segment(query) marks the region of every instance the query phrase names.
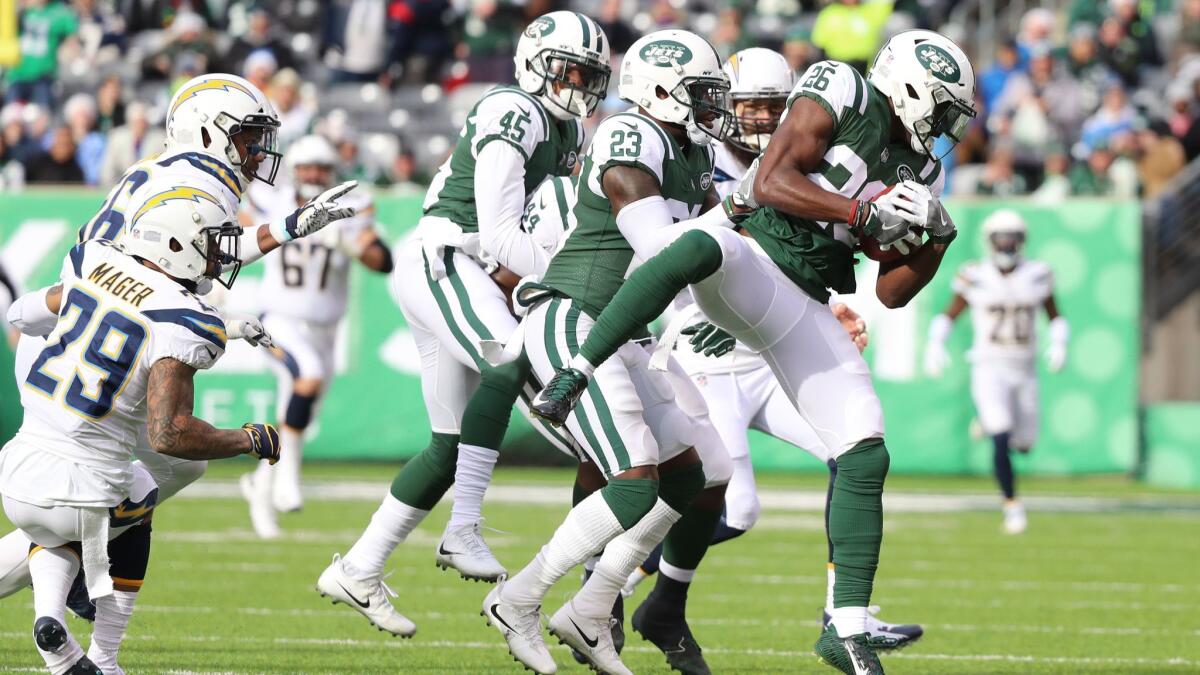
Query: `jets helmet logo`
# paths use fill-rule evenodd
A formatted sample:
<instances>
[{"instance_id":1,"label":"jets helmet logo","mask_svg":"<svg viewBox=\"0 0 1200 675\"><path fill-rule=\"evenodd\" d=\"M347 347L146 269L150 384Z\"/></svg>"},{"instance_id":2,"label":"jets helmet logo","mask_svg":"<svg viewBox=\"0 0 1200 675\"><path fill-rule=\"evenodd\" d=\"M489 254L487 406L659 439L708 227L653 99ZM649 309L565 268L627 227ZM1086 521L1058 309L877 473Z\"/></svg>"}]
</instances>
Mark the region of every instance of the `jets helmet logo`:
<instances>
[{"instance_id":1,"label":"jets helmet logo","mask_svg":"<svg viewBox=\"0 0 1200 675\"><path fill-rule=\"evenodd\" d=\"M897 176L900 181L915 181L916 177L912 169L906 165L900 165L897 169Z\"/></svg>"},{"instance_id":2,"label":"jets helmet logo","mask_svg":"<svg viewBox=\"0 0 1200 675\"><path fill-rule=\"evenodd\" d=\"M959 66L951 54L942 48L931 44L922 44L916 48L916 56L919 62L938 79L948 83L956 83L960 81L961 74Z\"/></svg>"},{"instance_id":3,"label":"jets helmet logo","mask_svg":"<svg viewBox=\"0 0 1200 675\"><path fill-rule=\"evenodd\" d=\"M547 16L542 16L532 22L525 30L525 35L529 37L536 37L545 36L553 32L556 26L554 19Z\"/></svg>"},{"instance_id":4,"label":"jets helmet logo","mask_svg":"<svg viewBox=\"0 0 1200 675\"><path fill-rule=\"evenodd\" d=\"M691 61L693 57L691 50L682 43L672 40L658 40L648 44L642 48L639 54L643 61L658 67L669 67L675 64L682 65Z\"/></svg>"}]
</instances>

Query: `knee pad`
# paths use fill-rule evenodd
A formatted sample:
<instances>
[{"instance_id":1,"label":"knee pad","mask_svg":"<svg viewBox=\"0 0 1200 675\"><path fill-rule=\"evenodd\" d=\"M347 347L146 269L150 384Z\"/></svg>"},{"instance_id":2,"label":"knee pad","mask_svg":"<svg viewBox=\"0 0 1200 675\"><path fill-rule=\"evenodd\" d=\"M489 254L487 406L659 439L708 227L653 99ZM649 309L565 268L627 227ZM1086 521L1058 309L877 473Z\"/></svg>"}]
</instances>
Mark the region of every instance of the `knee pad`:
<instances>
[{"instance_id":1,"label":"knee pad","mask_svg":"<svg viewBox=\"0 0 1200 675\"><path fill-rule=\"evenodd\" d=\"M719 269L723 258L720 244L709 234L701 230L690 230L679 237L667 248L675 250L682 259L692 261L687 279L689 283L696 283L710 276Z\"/></svg>"},{"instance_id":2,"label":"knee pad","mask_svg":"<svg viewBox=\"0 0 1200 675\"><path fill-rule=\"evenodd\" d=\"M136 592L140 589L145 578L150 551L152 526L148 520L127 530L110 541L108 545L108 551L110 562L110 572L115 589L125 591Z\"/></svg>"},{"instance_id":3,"label":"knee pad","mask_svg":"<svg viewBox=\"0 0 1200 675\"><path fill-rule=\"evenodd\" d=\"M310 424L317 397L292 393L287 404L284 417L284 423L290 427L303 430Z\"/></svg>"},{"instance_id":4,"label":"knee pad","mask_svg":"<svg viewBox=\"0 0 1200 675\"><path fill-rule=\"evenodd\" d=\"M705 473L702 463L695 463L669 473L660 473L660 483L658 496L671 508L681 513L685 510L700 491L704 489L705 483Z\"/></svg>"},{"instance_id":5,"label":"knee pad","mask_svg":"<svg viewBox=\"0 0 1200 675\"><path fill-rule=\"evenodd\" d=\"M861 442L836 459L837 467L835 481L838 486L844 486L852 488L857 485L868 486L877 484L881 486L885 479L890 465L890 456L882 439L871 439Z\"/></svg>"}]
</instances>

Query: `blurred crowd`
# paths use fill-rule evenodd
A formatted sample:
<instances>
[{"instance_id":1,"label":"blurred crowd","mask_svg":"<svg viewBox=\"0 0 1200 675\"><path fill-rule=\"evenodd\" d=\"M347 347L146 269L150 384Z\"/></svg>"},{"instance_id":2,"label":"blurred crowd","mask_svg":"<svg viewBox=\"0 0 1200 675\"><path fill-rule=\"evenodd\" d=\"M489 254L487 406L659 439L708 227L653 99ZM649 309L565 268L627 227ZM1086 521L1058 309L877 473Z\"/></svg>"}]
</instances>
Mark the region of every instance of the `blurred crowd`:
<instances>
[{"instance_id":1,"label":"blurred crowd","mask_svg":"<svg viewBox=\"0 0 1200 675\"><path fill-rule=\"evenodd\" d=\"M624 50L641 34L667 26L683 26L708 37L723 57L749 45L779 49L798 72L823 57L846 61L864 70L881 42L896 31L917 27L942 30L973 51L972 14L971 0L278 0L18 0L20 60L3 70L0 91L0 190L41 183L81 183L108 188L129 164L161 148L163 112L175 88L198 73L224 71L242 75L267 92L282 118L281 144L311 131L326 135L340 151L343 175L400 192L418 192L448 151L475 97L491 83L513 81L512 56L518 34L531 18L554 9L575 9L596 18L608 35L616 65ZM992 54L972 53L978 77L979 113L965 141L947 158L952 194L1025 195L1051 200L1073 195L1154 196L1200 149L1200 0L1062 0L1028 11ZM600 114L625 107L612 93Z\"/></svg>"}]
</instances>

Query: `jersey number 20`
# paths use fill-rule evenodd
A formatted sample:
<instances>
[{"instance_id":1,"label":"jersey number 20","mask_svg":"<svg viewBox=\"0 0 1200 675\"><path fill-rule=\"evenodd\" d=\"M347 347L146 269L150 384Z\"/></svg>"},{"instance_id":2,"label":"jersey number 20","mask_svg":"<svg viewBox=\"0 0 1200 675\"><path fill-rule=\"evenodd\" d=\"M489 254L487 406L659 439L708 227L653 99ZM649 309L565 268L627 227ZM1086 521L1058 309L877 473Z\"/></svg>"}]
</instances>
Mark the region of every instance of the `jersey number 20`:
<instances>
[{"instance_id":1,"label":"jersey number 20","mask_svg":"<svg viewBox=\"0 0 1200 675\"><path fill-rule=\"evenodd\" d=\"M69 346L90 332L91 337L83 352L84 363L103 374L91 392L81 378L77 369L66 390L63 400L66 406L88 418L99 419L110 413L116 396L122 390L140 354L146 335L145 327L116 310L111 310L98 319L93 331L93 319L99 304L95 298L75 287L67 295L60 316L67 317L73 309L77 311L74 322L68 330L61 334L57 342L46 347L34 362L25 383L50 397L55 396L61 381L43 371L44 366L51 360L61 357Z\"/></svg>"}]
</instances>

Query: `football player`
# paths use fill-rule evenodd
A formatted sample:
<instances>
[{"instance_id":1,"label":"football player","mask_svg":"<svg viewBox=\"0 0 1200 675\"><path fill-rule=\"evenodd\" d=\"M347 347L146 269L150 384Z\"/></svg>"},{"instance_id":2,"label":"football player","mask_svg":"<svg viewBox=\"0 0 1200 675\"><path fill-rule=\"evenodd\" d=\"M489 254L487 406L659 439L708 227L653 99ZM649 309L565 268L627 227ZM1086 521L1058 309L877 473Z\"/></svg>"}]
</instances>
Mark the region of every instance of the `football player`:
<instances>
[{"instance_id":1,"label":"football player","mask_svg":"<svg viewBox=\"0 0 1200 675\"><path fill-rule=\"evenodd\" d=\"M971 307L974 341L968 357L971 362L971 393L983 432L992 438L994 453L994 472L1003 496L1003 530L1011 535L1026 531L1027 519L1023 505L1017 498L1010 449L1027 454L1038 438L1038 385L1036 371L1037 344L1035 326L1038 307L1044 308L1049 320L1047 363L1050 372L1058 372L1065 365L1070 326L1059 312L1054 295L1052 270L1043 262L1024 259L1023 251L1028 227L1017 212L1005 209L991 213L982 225L990 253L988 260L963 264L953 282L954 295L947 309L932 320L925 355L925 371L932 376L940 376L951 360L944 345L959 314Z\"/></svg>"},{"instance_id":2,"label":"football player","mask_svg":"<svg viewBox=\"0 0 1200 675\"><path fill-rule=\"evenodd\" d=\"M146 470L131 460L144 427L153 451L186 460L203 461L247 454L273 462L279 458L278 434L269 424L247 423L240 429L218 429L193 416L193 379L196 371L210 368L224 352L228 333L220 316L194 293L202 282L241 265L237 246L242 232L219 197L199 188L179 187L174 180L148 180L132 209L121 244L95 238L76 245L64 261L59 283L44 295L45 310L60 317L22 383L23 424L0 454L0 490L6 515L30 540L29 571L34 587L34 641L51 673L120 673L118 650L144 578L150 547L150 516L159 494ZM97 612L91 644L87 655L67 629L64 615L67 593L81 568Z\"/></svg>"},{"instance_id":3,"label":"football player","mask_svg":"<svg viewBox=\"0 0 1200 675\"><path fill-rule=\"evenodd\" d=\"M183 191L197 189L217 198L233 220L246 185L256 181L273 183L277 170L274 138L279 122L267 98L248 81L229 74L208 74L189 80L177 91L168 108L166 151L132 165L111 192L96 215L79 230L78 243L95 239L120 241L132 216L154 195L146 191L151 182L171 183ZM353 215L353 209L339 206L336 201L356 184L346 183L325 193L280 220L242 231L237 248L242 263L252 262L287 241L316 232L329 223ZM18 298L8 313L9 320L22 331L14 359L18 382L23 382L59 317L46 309L47 287ZM207 464L155 452L144 437L139 440L134 454L153 478L161 502L201 477ZM11 594L31 583L26 558L30 543L19 529L0 539L0 598ZM259 322L253 318L227 317L225 328L229 338L240 337L256 343L267 337ZM89 620L95 612L81 583L74 586L70 602L72 610ZM229 285L241 265L230 265L216 282ZM215 280L203 276L197 283L198 295L212 288Z\"/></svg>"},{"instance_id":4,"label":"football player","mask_svg":"<svg viewBox=\"0 0 1200 675\"><path fill-rule=\"evenodd\" d=\"M577 504L531 563L492 590L483 603L484 615L506 640L514 657L537 673L555 672L557 666L542 642L539 607L550 585L603 548L603 553L581 591L551 617L548 629L602 673L629 673L618 657L610 627L613 606L627 575L666 536L666 559L688 574L695 570L708 545L722 509L723 488L732 470L723 445L695 417L706 412L701 398L677 364L666 363L692 391L679 392L667 376L650 370L650 355L644 346L624 339L616 358L599 368L568 428L607 483L589 495L577 493ZM569 361L621 284L633 261L635 232L695 217L705 204L717 204L711 185L714 141L723 140L733 123L727 104L729 84L713 47L703 38L682 30L653 32L632 44L622 61L618 94L637 108L610 116L599 125L583 165L571 214L576 225L538 283L518 290L517 302L528 307L523 326L523 348L538 378L547 378ZM635 615L634 628L674 659L686 659L688 669L708 671L684 618L687 584L680 584L660 615ZM705 486L714 489L694 502Z\"/></svg>"},{"instance_id":5,"label":"football player","mask_svg":"<svg viewBox=\"0 0 1200 675\"><path fill-rule=\"evenodd\" d=\"M712 540L714 544L739 536L755 526L760 510L746 432L753 428L803 449L831 468L830 495L836 468L820 438L788 400L765 360L742 344L730 341L709 353L701 353L702 335L712 327L693 302L676 310L662 342L675 345L674 356L696 383L706 402L711 421L720 434L733 462L733 473L725 494L725 511ZM714 185L720 197L727 197L775 132L794 84L792 71L783 56L765 48L749 48L733 54L723 66L731 82L731 97L737 122L733 133L717 149ZM902 647L918 640L924 632L920 626L886 624L872 615L867 622L872 635L891 638L880 645ZM861 352L867 345L866 325L844 302L831 305L832 312ZM660 570L661 546L630 577L622 594L631 596L637 583ZM826 605L822 616L827 625L833 608L833 542L828 547ZM673 579L674 568L666 566L664 575ZM660 575L660 584L670 585Z\"/></svg>"},{"instance_id":6,"label":"football player","mask_svg":"<svg viewBox=\"0 0 1200 675\"><path fill-rule=\"evenodd\" d=\"M725 208L754 236L751 241L719 223L666 225L637 238L634 249L648 261L630 275L571 360L540 393L530 409L552 421L564 421L597 372L627 339L666 308L677 294L688 286L707 318L764 357L790 400L815 430L837 464L827 528L834 547L834 606L831 621L813 648L823 660L846 674L883 673L868 627L870 598L882 539L882 489L889 462L884 440L882 411L865 362L826 304L831 291L854 292L854 248L867 238L881 248L927 236L915 250L881 264L875 292L886 307L902 307L932 279L957 229L937 200L945 177L933 145L944 135L956 143L974 114L974 73L963 51L950 40L931 31L907 31L891 38L880 51L866 80L845 63L822 60L803 74L789 99L788 110L756 168L749 170ZM717 330L702 341L711 344L724 338Z\"/></svg>"},{"instance_id":7,"label":"football player","mask_svg":"<svg viewBox=\"0 0 1200 675\"><path fill-rule=\"evenodd\" d=\"M263 539L279 537L278 513L301 509L300 473L304 433L313 418L320 397L334 374L335 339L338 326L346 311L351 262L356 260L372 271L389 274L393 268L392 256L374 228L374 207L367 192L354 192L340 199L341 205L355 208L356 214L324 228L320 235L290 242L268 257L259 295L263 327L273 338L271 350L279 385L278 417L283 453L277 465L260 464L254 473L242 476L241 488L249 504L253 529ZM273 189L265 185L252 187L242 217L250 222L282 218L332 187L338 157L332 145L322 137L310 134L295 141L287 151L283 162L290 177L289 184Z\"/></svg>"},{"instance_id":8,"label":"football player","mask_svg":"<svg viewBox=\"0 0 1200 675\"><path fill-rule=\"evenodd\" d=\"M582 14L560 10L537 18L521 33L515 56L516 85L491 88L472 109L454 150L433 178L415 234L400 250L392 278L394 293L414 336L422 363L422 390L433 433L430 445L401 469L367 528L343 558L337 555L318 580L317 591L362 613L372 624L396 635L411 637L417 627L393 608L380 575L389 555L429 513L453 482L458 496L437 551L437 562L470 578L493 581L506 572L480 536L480 505L495 463L514 400L527 388L528 364L522 360L499 367L490 366L480 354L480 341L511 334L518 323L510 311L508 292L518 278L545 268L548 252L520 225L528 196L546 177L572 174L584 140L581 118L591 114L605 95L610 72L608 40L596 22ZM556 431L564 448L568 441Z\"/></svg>"}]
</instances>

